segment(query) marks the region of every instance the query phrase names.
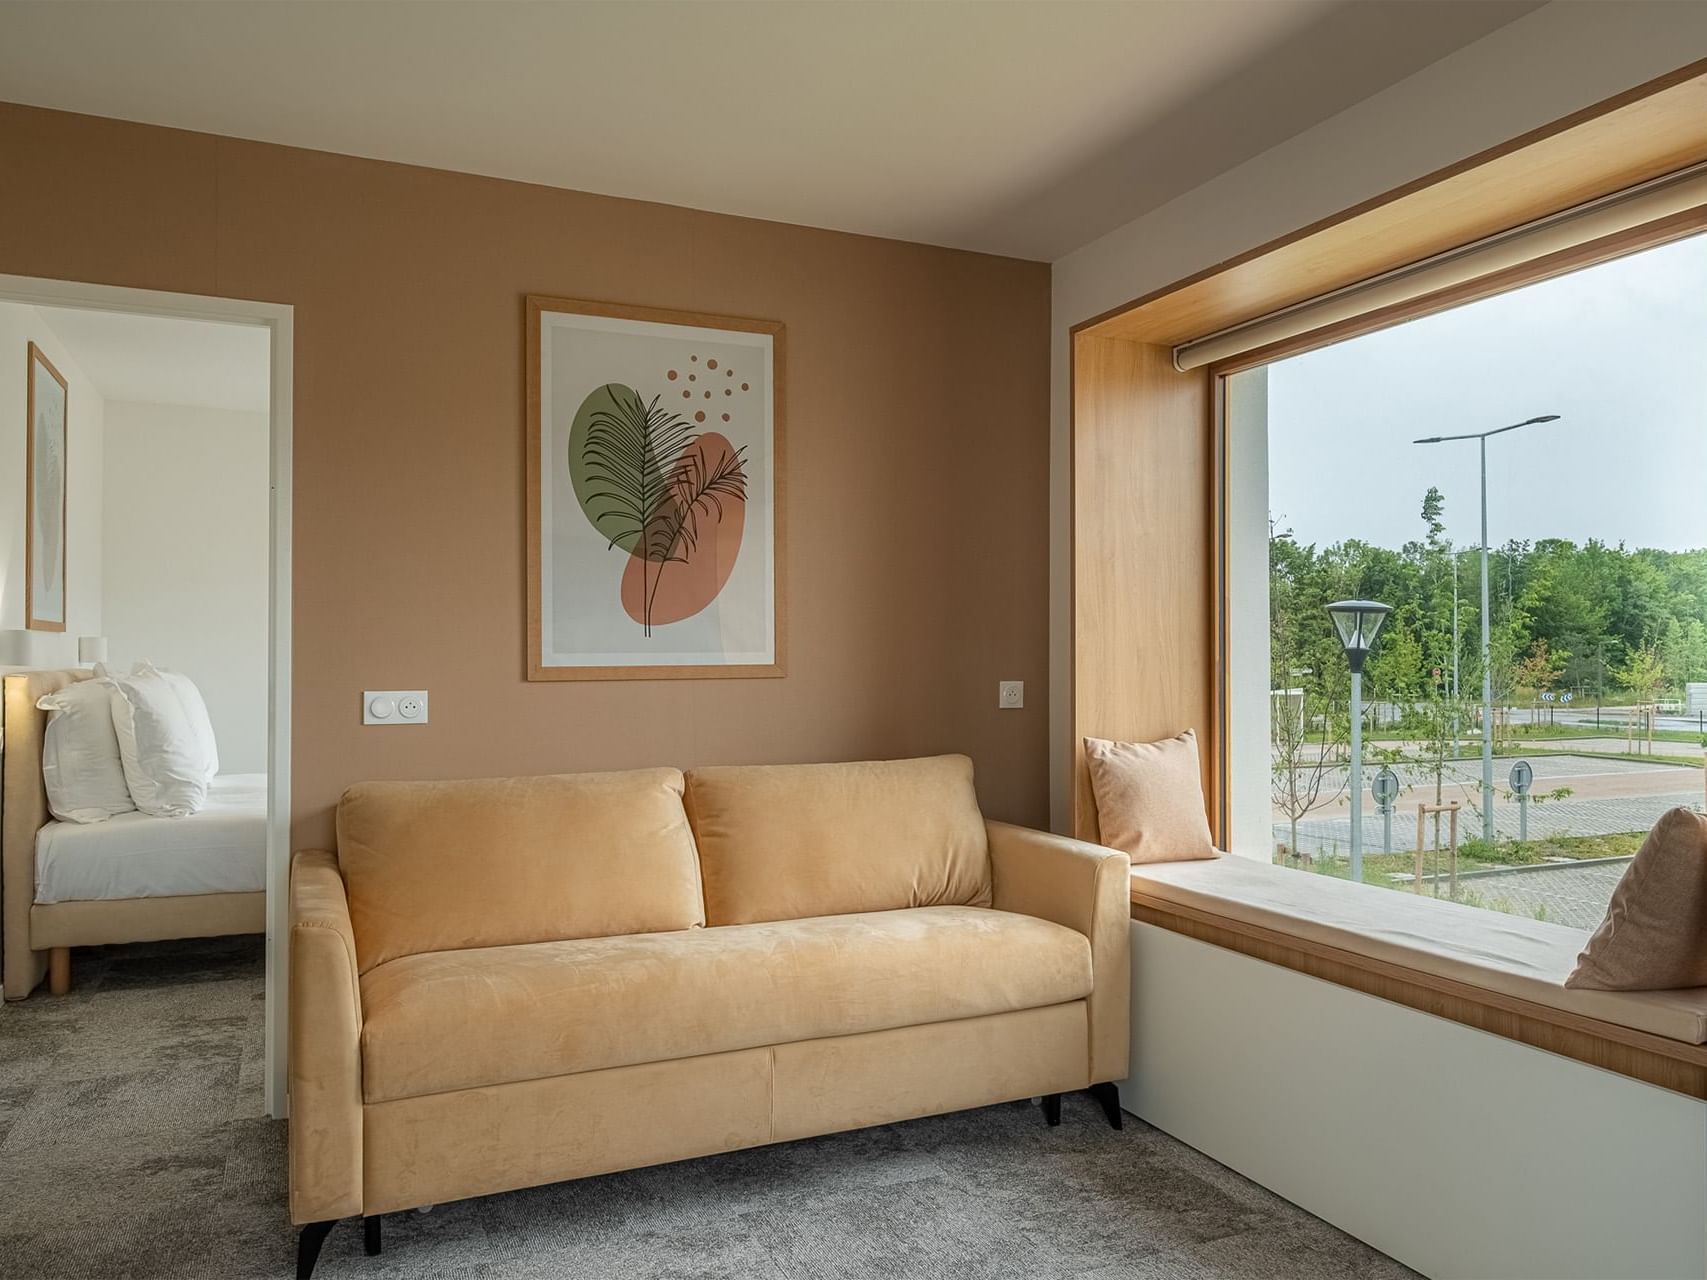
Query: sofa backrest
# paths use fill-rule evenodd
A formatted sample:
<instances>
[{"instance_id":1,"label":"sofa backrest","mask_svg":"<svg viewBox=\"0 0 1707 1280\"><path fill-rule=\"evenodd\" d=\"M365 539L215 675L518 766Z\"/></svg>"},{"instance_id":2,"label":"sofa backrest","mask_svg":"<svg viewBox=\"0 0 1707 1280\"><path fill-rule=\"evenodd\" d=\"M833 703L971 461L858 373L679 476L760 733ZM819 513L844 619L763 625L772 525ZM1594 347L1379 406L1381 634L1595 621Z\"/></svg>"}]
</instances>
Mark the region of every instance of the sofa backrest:
<instances>
[{"instance_id":1,"label":"sofa backrest","mask_svg":"<svg viewBox=\"0 0 1707 1280\"><path fill-rule=\"evenodd\" d=\"M686 802L700 854L708 925L722 925L935 905L990 905L991 879L986 833L974 791L972 762L962 755L862 763L701 768L688 772Z\"/></svg>"},{"instance_id":2,"label":"sofa backrest","mask_svg":"<svg viewBox=\"0 0 1707 1280\"><path fill-rule=\"evenodd\" d=\"M387 960L423 952L685 929L704 924L698 865L682 802L683 777L673 769L465 781L364 783L345 792L337 810L338 860L347 888L359 970L364 973Z\"/></svg>"}]
</instances>

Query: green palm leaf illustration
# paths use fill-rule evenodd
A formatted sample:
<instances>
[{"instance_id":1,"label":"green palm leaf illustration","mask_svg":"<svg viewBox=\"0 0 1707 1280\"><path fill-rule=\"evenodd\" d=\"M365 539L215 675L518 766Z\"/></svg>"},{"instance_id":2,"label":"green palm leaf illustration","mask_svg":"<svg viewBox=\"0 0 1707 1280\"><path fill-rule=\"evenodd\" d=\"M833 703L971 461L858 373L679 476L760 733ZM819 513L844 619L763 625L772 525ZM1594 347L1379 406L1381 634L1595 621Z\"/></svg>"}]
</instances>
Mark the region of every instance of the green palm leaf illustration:
<instances>
[{"instance_id":1,"label":"green palm leaf illustration","mask_svg":"<svg viewBox=\"0 0 1707 1280\"><path fill-rule=\"evenodd\" d=\"M612 548L620 547L642 562L643 633L650 636L652 608L665 565L686 562L699 543L702 521L720 522L726 501L746 499L745 447L708 460L705 449L696 448L702 436L685 418L661 408L659 396L648 401L633 388L610 382L588 394L575 417L568 446L570 475L576 498L587 519Z\"/></svg>"},{"instance_id":2,"label":"green palm leaf illustration","mask_svg":"<svg viewBox=\"0 0 1707 1280\"><path fill-rule=\"evenodd\" d=\"M648 402L632 388L609 383L590 396L583 407L586 429L578 444L572 434L570 467L578 498L591 523L612 545L633 551L642 543L646 530L669 496L671 477L683 452L696 437L692 426L679 415L660 408L658 396Z\"/></svg>"}]
</instances>

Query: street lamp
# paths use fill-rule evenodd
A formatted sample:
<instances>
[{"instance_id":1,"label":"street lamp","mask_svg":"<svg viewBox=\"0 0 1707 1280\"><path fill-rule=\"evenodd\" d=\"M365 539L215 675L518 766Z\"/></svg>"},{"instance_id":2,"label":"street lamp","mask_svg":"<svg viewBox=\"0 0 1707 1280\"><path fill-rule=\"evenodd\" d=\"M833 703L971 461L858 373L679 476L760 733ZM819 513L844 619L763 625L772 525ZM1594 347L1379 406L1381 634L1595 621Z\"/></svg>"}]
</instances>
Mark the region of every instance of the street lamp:
<instances>
[{"instance_id":1,"label":"street lamp","mask_svg":"<svg viewBox=\"0 0 1707 1280\"><path fill-rule=\"evenodd\" d=\"M1480 451L1481 476L1481 653L1483 683L1482 749L1482 809L1484 845L1491 850L1494 844L1493 800L1491 650L1489 608L1487 481L1487 438L1531 425L1557 421L1561 415L1547 414L1484 432L1423 438L1412 442L1418 444L1434 444L1466 440L1478 440Z\"/></svg>"},{"instance_id":2,"label":"street lamp","mask_svg":"<svg viewBox=\"0 0 1707 1280\"><path fill-rule=\"evenodd\" d=\"M1347 656L1351 674L1351 759L1349 785L1352 803L1351 829L1350 876L1355 882L1363 880L1361 827L1362 807L1362 699L1361 684L1364 661L1391 608L1388 604L1365 600L1348 600L1328 604L1327 610Z\"/></svg>"}]
</instances>

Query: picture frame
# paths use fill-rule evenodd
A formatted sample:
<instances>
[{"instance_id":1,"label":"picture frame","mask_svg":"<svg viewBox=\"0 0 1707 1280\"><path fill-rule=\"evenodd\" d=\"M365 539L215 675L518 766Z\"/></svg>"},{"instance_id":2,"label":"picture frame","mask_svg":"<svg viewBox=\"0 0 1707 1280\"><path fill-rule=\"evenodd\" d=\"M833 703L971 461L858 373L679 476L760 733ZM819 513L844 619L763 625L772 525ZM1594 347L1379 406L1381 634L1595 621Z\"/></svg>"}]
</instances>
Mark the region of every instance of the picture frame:
<instances>
[{"instance_id":1,"label":"picture frame","mask_svg":"<svg viewBox=\"0 0 1707 1280\"><path fill-rule=\"evenodd\" d=\"M531 681L782 677L785 673L785 325L775 321L529 294L525 301L526 371L527 678Z\"/></svg>"},{"instance_id":2,"label":"picture frame","mask_svg":"<svg viewBox=\"0 0 1707 1280\"><path fill-rule=\"evenodd\" d=\"M27 344L25 570L26 629L62 633L67 629L67 559L68 383L34 341Z\"/></svg>"}]
</instances>

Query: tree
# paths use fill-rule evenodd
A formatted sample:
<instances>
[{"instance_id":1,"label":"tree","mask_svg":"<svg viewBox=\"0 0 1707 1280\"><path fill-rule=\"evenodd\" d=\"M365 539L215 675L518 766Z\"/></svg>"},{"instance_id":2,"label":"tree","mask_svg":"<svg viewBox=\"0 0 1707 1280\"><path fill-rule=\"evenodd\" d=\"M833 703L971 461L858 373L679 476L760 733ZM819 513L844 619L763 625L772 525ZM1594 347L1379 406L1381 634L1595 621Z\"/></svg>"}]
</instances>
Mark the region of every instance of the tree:
<instances>
[{"instance_id":1,"label":"tree","mask_svg":"<svg viewBox=\"0 0 1707 1280\"><path fill-rule=\"evenodd\" d=\"M1402 713L1423 693L1427 675L1422 645L1401 614L1394 617L1380 633L1377 644L1365 664L1372 696L1398 704Z\"/></svg>"},{"instance_id":2,"label":"tree","mask_svg":"<svg viewBox=\"0 0 1707 1280\"><path fill-rule=\"evenodd\" d=\"M1529 652L1514 665L1513 682L1518 691L1527 695L1533 704L1540 701L1540 695L1553 689L1561 676L1565 662L1569 655L1552 650L1544 636L1535 640Z\"/></svg>"},{"instance_id":3,"label":"tree","mask_svg":"<svg viewBox=\"0 0 1707 1280\"><path fill-rule=\"evenodd\" d=\"M1284 857L1298 858L1298 823L1315 808L1332 802L1346 787L1336 768L1338 753L1349 737L1344 717L1333 714L1332 682L1322 673L1346 666L1322 605L1335 598L1313 547L1298 547L1288 531L1278 531L1271 522L1270 538L1271 788L1274 806L1288 817L1289 838ZM1331 793L1323 794L1333 778L1341 779ZM1313 727L1318 717L1322 725L1319 735Z\"/></svg>"},{"instance_id":4,"label":"tree","mask_svg":"<svg viewBox=\"0 0 1707 1280\"><path fill-rule=\"evenodd\" d=\"M1348 739L1339 730L1339 722L1330 717L1324 717L1324 731L1319 735L1312 734L1312 699L1304 688L1277 690L1271 701L1271 742L1272 796L1275 807L1285 814L1289 823L1289 837L1284 856L1299 859L1298 826L1302 818L1319 806L1330 804L1346 791L1346 777L1337 767L1338 750ZM1332 779L1339 780L1330 792L1322 794Z\"/></svg>"},{"instance_id":5,"label":"tree","mask_svg":"<svg viewBox=\"0 0 1707 1280\"><path fill-rule=\"evenodd\" d=\"M1622 663L1614 671L1614 677L1620 686L1633 696L1636 703L1651 703L1657 701L1665 683L1665 667L1656 647L1650 644L1643 644L1629 649Z\"/></svg>"},{"instance_id":6,"label":"tree","mask_svg":"<svg viewBox=\"0 0 1707 1280\"><path fill-rule=\"evenodd\" d=\"M1687 682L1707 680L1707 626L1698 618L1671 616L1657 645L1659 659L1664 668L1668 686L1675 690Z\"/></svg>"}]
</instances>

